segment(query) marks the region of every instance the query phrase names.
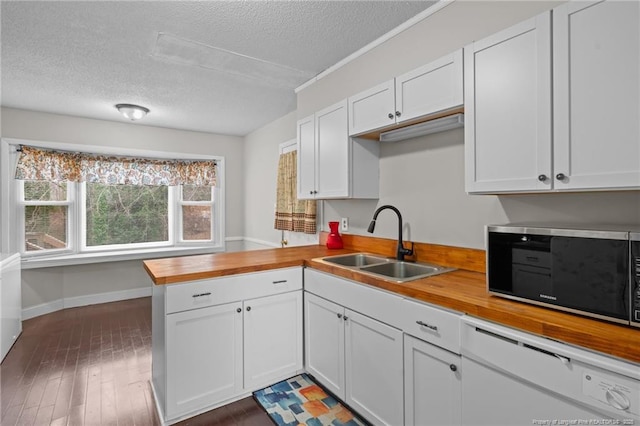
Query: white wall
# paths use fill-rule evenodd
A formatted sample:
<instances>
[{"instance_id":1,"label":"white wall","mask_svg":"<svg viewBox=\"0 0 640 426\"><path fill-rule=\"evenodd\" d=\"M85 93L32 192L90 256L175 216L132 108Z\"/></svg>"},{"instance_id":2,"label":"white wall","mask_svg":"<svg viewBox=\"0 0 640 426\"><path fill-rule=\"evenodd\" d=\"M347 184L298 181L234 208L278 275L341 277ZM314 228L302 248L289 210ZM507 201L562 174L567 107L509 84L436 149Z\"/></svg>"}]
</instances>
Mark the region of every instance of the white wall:
<instances>
[{"instance_id":1,"label":"white wall","mask_svg":"<svg viewBox=\"0 0 640 426\"><path fill-rule=\"evenodd\" d=\"M366 229L376 208L384 204L396 205L403 215L405 239L431 243L484 249L484 225L495 223L539 221L550 222L640 224L640 191L489 196L485 195L467 195L464 190L464 138L462 128L393 144L381 144L379 200L338 200L324 202L324 223L348 216L350 223L349 233L368 235ZM304 117L324 107L433 60L465 45L549 9L560 2L508 2L456 1L425 20L302 90L298 94L298 117ZM374 235L396 239L398 226L395 214L384 211L379 217Z\"/></svg>"},{"instance_id":2,"label":"white wall","mask_svg":"<svg viewBox=\"0 0 640 426\"><path fill-rule=\"evenodd\" d=\"M227 237L242 237L244 233L244 181L243 138L146 126L135 124L105 121L7 108L1 108L1 137L100 146L108 146L190 154L203 154L224 156L226 169L225 231ZM94 295L109 293L106 298L122 295L136 295L150 289L151 282L142 267L142 260L51 268L23 270L23 308L29 308L38 313L38 305L42 308L59 306L63 298L69 305L76 305L86 301L97 300Z\"/></svg>"},{"instance_id":3,"label":"white wall","mask_svg":"<svg viewBox=\"0 0 640 426\"><path fill-rule=\"evenodd\" d=\"M274 210L276 199L276 192L277 170L279 155L279 144L296 138L296 112L294 111L267 125L251 133L245 137L244 155L245 161L245 213L244 217L245 227L245 235L252 240L274 244L279 244L281 239L281 231L274 230Z\"/></svg>"}]
</instances>

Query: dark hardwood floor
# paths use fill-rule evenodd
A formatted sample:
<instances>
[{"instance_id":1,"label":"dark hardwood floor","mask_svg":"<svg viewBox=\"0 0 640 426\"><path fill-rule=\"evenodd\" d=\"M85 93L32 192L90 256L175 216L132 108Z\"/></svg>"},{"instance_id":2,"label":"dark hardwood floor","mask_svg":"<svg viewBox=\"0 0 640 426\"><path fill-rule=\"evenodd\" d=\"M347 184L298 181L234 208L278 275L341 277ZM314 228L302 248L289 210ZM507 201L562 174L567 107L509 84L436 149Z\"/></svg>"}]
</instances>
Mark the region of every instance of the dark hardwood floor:
<instances>
[{"instance_id":1,"label":"dark hardwood floor","mask_svg":"<svg viewBox=\"0 0 640 426\"><path fill-rule=\"evenodd\" d=\"M23 322L23 333L0 366L0 422L1 426L20 425L161 425L156 412L150 385L151 373L151 298L140 298L131 300L67 309L28 320ZM269 417L252 398L248 398L179 423L183 425L236 425L269 426L273 425Z\"/></svg>"}]
</instances>

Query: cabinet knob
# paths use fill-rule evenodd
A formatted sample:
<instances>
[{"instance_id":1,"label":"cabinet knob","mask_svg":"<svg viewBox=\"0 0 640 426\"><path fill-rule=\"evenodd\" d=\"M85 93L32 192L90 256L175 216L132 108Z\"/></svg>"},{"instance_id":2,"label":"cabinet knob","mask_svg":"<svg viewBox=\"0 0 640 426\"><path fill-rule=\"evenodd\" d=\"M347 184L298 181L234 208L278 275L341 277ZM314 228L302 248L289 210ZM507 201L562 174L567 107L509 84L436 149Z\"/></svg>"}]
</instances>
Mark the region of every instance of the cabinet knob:
<instances>
[{"instance_id":1,"label":"cabinet knob","mask_svg":"<svg viewBox=\"0 0 640 426\"><path fill-rule=\"evenodd\" d=\"M457 366L454 364L450 364L449 369L450 367L450 370L454 372L457 371Z\"/></svg>"},{"instance_id":2,"label":"cabinet knob","mask_svg":"<svg viewBox=\"0 0 640 426\"><path fill-rule=\"evenodd\" d=\"M243 310L241 308L237 308L236 312L237 310L237 313L239 313Z\"/></svg>"},{"instance_id":3,"label":"cabinet knob","mask_svg":"<svg viewBox=\"0 0 640 426\"><path fill-rule=\"evenodd\" d=\"M541 174L538 176L538 180L542 182L545 182L548 178L545 174Z\"/></svg>"},{"instance_id":4,"label":"cabinet knob","mask_svg":"<svg viewBox=\"0 0 640 426\"><path fill-rule=\"evenodd\" d=\"M562 173L558 173L556 176L556 179L560 181L563 181L566 177L566 175Z\"/></svg>"},{"instance_id":5,"label":"cabinet knob","mask_svg":"<svg viewBox=\"0 0 640 426\"><path fill-rule=\"evenodd\" d=\"M395 116L391 113L389 113L388 116L389 119L393 119L394 117Z\"/></svg>"},{"instance_id":6,"label":"cabinet knob","mask_svg":"<svg viewBox=\"0 0 640 426\"><path fill-rule=\"evenodd\" d=\"M337 316L338 318L342 318L342 314L338 313Z\"/></svg>"},{"instance_id":7,"label":"cabinet knob","mask_svg":"<svg viewBox=\"0 0 640 426\"><path fill-rule=\"evenodd\" d=\"M308 192L310 193L308 194L313 195L313 191L312 190Z\"/></svg>"},{"instance_id":8,"label":"cabinet knob","mask_svg":"<svg viewBox=\"0 0 640 426\"><path fill-rule=\"evenodd\" d=\"M246 309L246 311L251 311L251 307L249 305Z\"/></svg>"},{"instance_id":9,"label":"cabinet knob","mask_svg":"<svg viewBox=\"0 0 640 426\"><path fill-rule=\"evenodd\" d=\"M347 321L348 319L348 318L346 315L343 317L344 321Z\"/></svg>"},{"instance_id":10,"label":"cabinet knob","mask_svg":"<svg viewBox=\"0 0 640 426\"><path fill-rule=\"evenodd\" d=\"M395 114L398 118L399 117L401 116L401 112L400 111L396 111Z\"/></svg>"}]
</instances>

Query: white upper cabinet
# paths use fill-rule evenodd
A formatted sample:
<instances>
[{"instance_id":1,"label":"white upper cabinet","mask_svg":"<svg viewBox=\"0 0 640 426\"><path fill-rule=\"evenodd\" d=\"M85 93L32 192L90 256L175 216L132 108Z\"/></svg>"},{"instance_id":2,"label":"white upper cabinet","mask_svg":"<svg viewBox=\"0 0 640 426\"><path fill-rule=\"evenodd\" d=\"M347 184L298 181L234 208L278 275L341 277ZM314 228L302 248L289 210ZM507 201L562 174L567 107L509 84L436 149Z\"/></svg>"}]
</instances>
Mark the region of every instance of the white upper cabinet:
<instances>
[{"instance_id":1,"label":"white upper cabinet","mask_svg":"<svg viewBox=\"0 0 640 426\"><path fill-rule=\"evenodd\" d=\"M554 133L554 185L558 189L640 188L640 7L638 2L605 1L597 3L589 2L574 2L563 4L553 10Z\"/></svg>"},{"instance_id":2,"label":"white upper cabinet","mask_svg":"<svg viewBox=\"0 0 640 426\"><path fill-rule=\"evenodd\" d=\"M349 166L351 153L349 147L349 138L347 130L347 107L345 100L315 113L316 164L316 198L345 198L349 196Z\"/></svg>"},{"instance_id":3,"label":"white upper cabinet","mask_svg":"<svg viewBox=\"0 0 640 426\"><path fill-rule=\"evenodd\" d=\"M297 197L300 199L314 198L315 182L315 132L314 115L312 115L297 121Z\"/></svg>"},{"instance_id":4,"label":"white upper cabinet","mask_svg":"<svg viewBox=\"0 0 640 426\"><path fill-rule=\"evenodd\" d=\"M388 126L396 123L395 92L395 79L391 79L381 84L348 98L349 114L349 134L354 135Z\"/></svg>"},{"instance_id":5,"label":"white upper cabinet","mask_svg":"<svg viewBox=\"0 0 640 426\"><path fill-rule=\"evenodd\" d=\"M349 97L349 135L356 135L402 123L459 106L463 105L463 60L462 49L414 70L353 96Z\"/></svg>"},{"instance_id":6,"label":"white upper cabinet","mask_svg":"<svg viewBox=\"0 0 640 426\"><path fill-rule=\"evenodd\" d=\"M417 69L395 78L396 110L397 122L400 123L423 116L453 108L463 105L464 96L463 89L463 51L460 49L454 52Z\"/></svg>"},{"instance_id":7,"label":"white upper cabinet","mask_svg":"<svg viewBox=\"0 0 640 426\"><path fill-rule=\"evenodd\" d=\"M547 12L465 47L465 143L466 191L473 192L530 191L544 190L550 188L552 122L551 93L551 13Z\"/></svg>"},{"instance_id":8,"label":"white upper cabinet","mask_svg":"<svg viewBox=\"0 0 640 426\"><path fill-rule=\"evenodd\" d=\"M297 127L298 157L298 178L297 183L299 199L377 198L379 185L379 147L377 141L353 139L348 136L348 120L347 99L317 112L313 115L298 121Z\"/></svg>"},{"instance_id":9,"label":"white upper cabinet","mask_svg":"<svg viewBox=\"0 0 640 426\"><path fill-rule=\"evenodd\" d=\"M599 2L568 2L544 14L465 47L465 137L466 191L480 193L640 189L640 7L638 2L603 1Z\"/></svg>"}]
</instances>

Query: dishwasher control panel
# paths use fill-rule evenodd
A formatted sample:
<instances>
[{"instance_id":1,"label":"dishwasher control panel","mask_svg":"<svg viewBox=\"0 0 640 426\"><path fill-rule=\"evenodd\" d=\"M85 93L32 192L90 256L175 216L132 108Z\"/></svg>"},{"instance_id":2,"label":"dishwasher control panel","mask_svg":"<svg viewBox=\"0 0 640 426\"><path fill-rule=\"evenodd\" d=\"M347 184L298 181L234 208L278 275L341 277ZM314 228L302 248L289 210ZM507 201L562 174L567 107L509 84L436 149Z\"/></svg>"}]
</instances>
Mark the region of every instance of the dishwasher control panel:
<instances>
[{"instance_id":1,"label":"dishwasher control panel","mask_svg":"<svg viewBox=\"0 0 640 426\"><path fill-rule=\"evenodd\" d=\"M640 414L640 383L636 381L624 380L620 378L612 377L608 377L599 372L584 370L582 376L582 388L583 394L610 406L617 410L628 413L638 415Z\"/></svg>"}]
</instances>

